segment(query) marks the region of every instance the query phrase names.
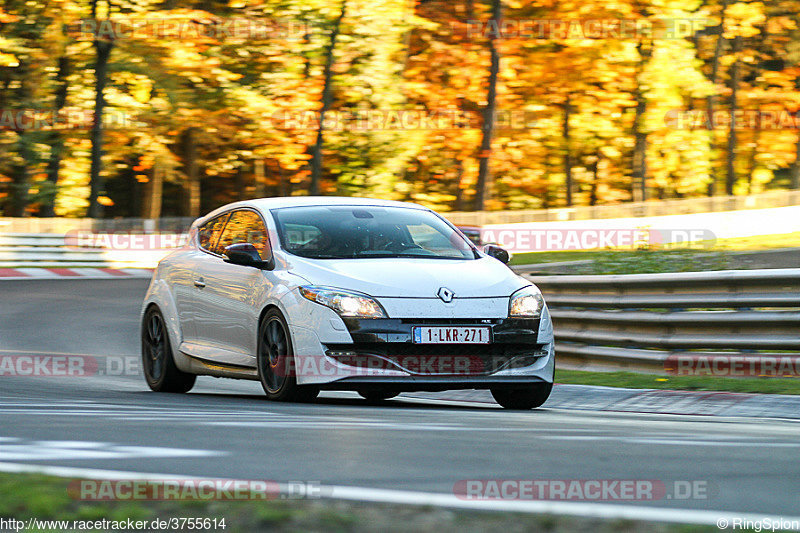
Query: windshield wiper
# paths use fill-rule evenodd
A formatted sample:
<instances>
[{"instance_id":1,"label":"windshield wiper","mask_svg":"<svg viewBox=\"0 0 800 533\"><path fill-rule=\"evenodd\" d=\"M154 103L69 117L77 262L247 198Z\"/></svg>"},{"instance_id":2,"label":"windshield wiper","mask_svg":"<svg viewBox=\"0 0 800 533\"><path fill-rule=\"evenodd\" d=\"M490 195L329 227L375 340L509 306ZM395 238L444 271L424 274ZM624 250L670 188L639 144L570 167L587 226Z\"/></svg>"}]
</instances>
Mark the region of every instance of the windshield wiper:
<instances>
[{"instance_id":1,"label":"windshield wiper","mask_svg":"<svg viewBox=\"0 0 800 533\"><path fill-rule=\"evenodd\" d=\"M437 255L415 254L401 254L396 257L402 258L406 257L419 258L438 259L453 260L469 260L469 258L463 257L445 256Z\"/></svg>"},{"instance_id":2,"label":"windshield wiper","mask_svg":"<svg viewBox=\"0 0 800 533\"><path fill-rule=\"evenodd\" d=\"M363 253L363 252L350 255L332 255L328 254L308 255L295 254L303 258L312 259L358 259L381 258L418 258L456 260L468 260L471 258L420 254L403 254L383 252L377 253Z\"/></svg>"},{"instance_id":3,"label":"windshield wiper","mask_svg":"<svg viewBox=\"0 0 800 533\"><path fill-rule=\"evenodd\" d=\"M418 258L441 259L469 259L462 257L457 257L443 256L432 254L427 254L389 253L360 253L352 255L352 258Z\"/></svg>"},{"instance_id":4,"label":"windshield wiper","mask_svg":"<svg viewBox=\"0 0 800 533\"><path fill-rule=\"evenodd\" d=\"M295 254L301 257L311 259L347 259L351 256L331 255L322 254L304 255L298 253Z\"/></svg>"}]
</instances>

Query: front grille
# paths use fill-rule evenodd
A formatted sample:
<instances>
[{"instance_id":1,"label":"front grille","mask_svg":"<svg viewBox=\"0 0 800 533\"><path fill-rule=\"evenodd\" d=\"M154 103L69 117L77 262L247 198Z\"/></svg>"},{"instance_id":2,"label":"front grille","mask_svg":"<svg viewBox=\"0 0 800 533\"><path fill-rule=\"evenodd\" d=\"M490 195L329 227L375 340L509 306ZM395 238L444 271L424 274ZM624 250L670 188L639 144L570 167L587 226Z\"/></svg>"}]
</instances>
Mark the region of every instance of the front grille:
<instances>
[{"instance_id":1,"label":"front grille","mask_svg":"<svg viewBox=\"0 0 800 533\"><path fill-rule=\"evenodd\" d=\"M425 318L421 319L415 318L408 318L406 319L400 319L400 322L404 324L411 324L415 326L438 325L469 325L474 326L489 325L501 323L504 319L487 319L455 318Z\"/></svg>"},{"instance_id":2,"label":"front grille","mask_svg":"<svg viewBox=\"0 0 800 533\"><path fill-rule=\"evenodd\" d=\"M462 375L467 376L488 375L504 369L530 366L547 353L540 344L505 343L499 344L415 344L407 342L382 342L368 343L364 342L353 344L327 344L327 355L346 365L362 368L398 369L421 375Z\"/></svg>"}]
</instances>

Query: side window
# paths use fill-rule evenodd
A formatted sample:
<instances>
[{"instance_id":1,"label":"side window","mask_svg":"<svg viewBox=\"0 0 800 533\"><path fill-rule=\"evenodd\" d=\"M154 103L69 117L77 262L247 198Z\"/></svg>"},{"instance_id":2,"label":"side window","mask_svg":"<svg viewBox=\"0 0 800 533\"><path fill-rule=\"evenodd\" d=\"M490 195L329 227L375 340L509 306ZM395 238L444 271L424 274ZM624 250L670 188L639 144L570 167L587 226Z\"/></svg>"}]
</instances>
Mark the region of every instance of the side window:
<instances>
[{"instance_id":1,"label":"side window","mask_svg":"<svg viewBox=\"0 0 800 533\"><path fill-rule=\"evenodd\" d=\"M241 210L233 212L216 247L216 253L222 254L225 248L230 245L240 243L249 243L254 245L263 259L267 259L269 256L267 232L261 217L255 212L250 210Z\"/></svg>"},{"instance_id":2,"label":"side window","mask_svg":"<svg viewBox=\"0 0 800 533\"><path fill-rule=\"evenodd\" d=\"M200 247L207 251L213 252L216 244L220 236L228 218L228 214L226 213L215 218L207 222L202 226L200 228L198 234L198 240Z\"/></svg>"}]
</instances>

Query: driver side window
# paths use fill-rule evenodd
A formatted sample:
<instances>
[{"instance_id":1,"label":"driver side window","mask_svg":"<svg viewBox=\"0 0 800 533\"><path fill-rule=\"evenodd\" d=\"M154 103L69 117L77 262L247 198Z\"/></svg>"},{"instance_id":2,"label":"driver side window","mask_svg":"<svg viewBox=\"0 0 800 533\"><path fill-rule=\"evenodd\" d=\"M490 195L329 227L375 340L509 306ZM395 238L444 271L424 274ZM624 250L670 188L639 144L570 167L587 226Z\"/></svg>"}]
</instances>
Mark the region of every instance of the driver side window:
<instances>
[{"instance_id":1,"label":"driver side window","mask_svg":"<svg viewBox=\"0 0 800 533\"><path fill-rule=\"evenodd\" d=\"M216 246L215 253L222 254L227 246L240 243L250 243L256 248L262 259L267 260L270 256L269 244L266 229L262 219L255 211L249 210L239 210L232 213Z\"/></svg>"}]
</instances>

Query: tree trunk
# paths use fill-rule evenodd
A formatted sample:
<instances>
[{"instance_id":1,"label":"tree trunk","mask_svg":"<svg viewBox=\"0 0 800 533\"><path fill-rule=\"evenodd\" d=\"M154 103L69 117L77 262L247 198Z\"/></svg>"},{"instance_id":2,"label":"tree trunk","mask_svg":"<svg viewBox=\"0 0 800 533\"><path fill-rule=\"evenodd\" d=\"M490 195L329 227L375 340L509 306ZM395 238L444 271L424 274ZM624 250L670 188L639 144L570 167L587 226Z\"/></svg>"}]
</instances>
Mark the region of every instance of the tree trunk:
<instances>
[{"instance_id":1,"label":"tree trunk","mask_svg":"<svg viewBox=\"0 0 800 533\"><path fill-rule=\"evenodd\" d=\"M653 43L646 47L641 41L638 46L640 61L637 75L635 96L636 104L633 128L635 141L633 154L632 191L633 201L645 201L647 197L647 164L646 160L647 142L647 134L644 130L643 119L647 106L646 98L641 88L641 76L645 66L652 54Z\"/></svg>"},{"instance_id":2,"label":"tree trunk","mask_svg":"<svg viewBox=\"0 0 800 533\"><path fill-rule=\"evenodd\" d=\"M454 211L464 211L464 190L462 182L464 173L464 168L463 163L460 159L456 159L454 163L456 168L456 177L455 182L456 186L455 195L455 199L453 207Z\"/></svg>"},{"instance_id":3,"label":"tree trunk","mask_svg":"<svg viewBox=\"0 0 800 533\"><path fill-rule=\"evenodd\" d=\"M240 166L236 168L234 179L234 188L235 196L237 201L241 201L245 199L245 195L244 174L243 168Z\"/></svg>"},{"instance_id":4,"label":"tree trunk","mask_svg":"<svg viewBox=\"0 0 800 533\"><path fill-rule=\"evenodd\" d=\"M163 181L165 169L160 161L156 160L153 167L151 180L146 184L142 208L142 217L146 219L156 219L160 218L161 214L163 195Z\"/></svg>"},{"instance_id":5,"label":"tree trunk","mask_svg":"<svg viewBox=\"0 0 800 533\"><path fill-rule=\"evenodd\" d=\"M34 156L32 148L32 141L26 131L18 131L17 152L21 162L12 166L12 177L13 181L12 186L11 209L10 215L13 217L26 217L30 186L30 164Z\"/></svg>"},{"instance_id":6,"label":"tree trunk","mask_svg":"<svg viewBox=\"0 0 800 533\"><path fill-rule=\"evenodd\" d=\"M13 207L11 203L13 199L13 190L12 192L13 183L2 181L0 184L0 212L7 216L11 216L11 211ZM0 80L2 80L2 88L0 88L0 109L7 109L8 107L7 103L9 99L8 93L11 80L9 69L0 69ZM5 200L1 199L5 196Z\"/></svg>"},{"instance_id":7,"label":"tree trunk","mask_svg":"<svg viewBox=\"0 0 800 533\"><path fill-rule=\"evenodd\" d=\"M309 52L308 48L310 48L310 39L311 35L309 30L310 24L307 20L301 19L304 25L305 29L303 37L303 46L306 47L302 55L304 59L303 72L303 79L307 80L310 76L311 64L311 55Z\"/></svg>"},{"instance_id":8,"label":"tree trunk","mask_svg":"<svg viewBox=\"0 0 800 533\"><path fill-rule=\"evenodd\" d=\"M266 196L265 179L266 179L265 166L265 161L262 159L258 159L254 161L255 198L262 198Z\"/></svg>"},{"instance_id":9,"label":"tree trunk","mask_svg":"<svg viewBox=\"0 0 800 533\"><path fill-rule=\"evenodd\" d=\"M64 146L63 135L55 128L51 134L50 153L47 168L46 194L43 198L40 216L45 217L55 217L55 202L60 166ZM68 92L68 78L70 70L70 59L62 54L58 61L58 68L56 79L59 85L56 90L53 113L57 116L65 106Z\"/></svg>"},{"instance_id":10,"label":"tree trunk","mask_svg":"<svg viewBox=\"0 0 800 533\"><path fill-rule=\"evenodd\" d=\"M757 165L757 158L761 132L760 124L757 124L756 129L753 133L753 147L750 153L748 163L748 172L747 179L748 187L747 194L752 194L754 173ZM760 108L755 111L760 115Z\"/></svg>"},{"instance_id":11,"label":"tree trunk","mask_svg":"<svg viewBox=\"0 0 800 533\"><path fill-rule=\"evenodd\" d=\"M795 160L792 165L790 174L791 178L791 185L790 185L792 189L800 189L800 133L796 142L795 148L796 156Z\"/></svg>"},{"instance_id":12,"label":"tree trunk","mask_svg":"<svg viewBox=\"0 0 800 533\"><path fill-rule=\"evenodd\" d=\"M551 196L552 196L551 189L552 168L549 156L545 156L543 161L544 173L544 182L545 186L543 194L542 203L541 208L548 208L552 207L553 202Z\"/></svg>"},{"instance_id":13,"label":"tree trunk","mask_svg":"<svg viewBox=\"0 0 800 533\"><path fill-rule=\"evenodd\" d=\"M280 186L279 187L280 196L284 197L288 197L292 195L293 188L293 184L290 178L286 174L280 165L277 165L277 177L279 181Z\"/></svg>"},{"instance_id":14,"label":"tree trunk","mask_svg":"<svg viewBox=\"0 0 800 533\"><path fill-rule=\"evenodd\" d=\"M319 117L316 140L312 150L311 167L311 174L309 190L309 195L318 195L320 192L320 182L322 170L322 152L324 141L324 123L325 115L332 103L332 82L333 74L332 70L334 59L335 48L342 21L346 12L346 4L347 0L343 0L340 13L334 23L325 52L325 61L323 77L324 81L322 96L322 106L320 110Z\"/></svg>"},{"instance_id":15,"label":"tree trunk","mask_svg":"<svg viewBox=\"0 0 800 533\"><path fill-rule=\"evenodd\" d=\"M111 41L96 39L93 44L96 50L96 57L94 69L95 79L95 102L93 122L90 136L91 146L90 191L88 217L93 218L102 218L102 206L98 202L98 198L104 190L101 173L102 169L103 123L103 113L105 105L104 91L107 81L108 62L113 45ZM92 5L93 14L96 10L96 0L93 0Z\"/></svg>"},{"instance_id":16,"label":"tree trunk","mask_svg":"<svg viewBox=\"0 0 800 533\"><path fill-rule=\"evenodd\" d=\"M726 12L728 6L729 0L722 0L720 19L720 24L719 35L717 36L712 63L710 81L713 86L716 86L718 75L720 59L725 40L723 36ZM708 127L711 133L712 153L716 145L716 137L714 125L714 118L715 100L716 92L714 91L706 98L706 110L708 123ZM707 192L708 197L715 194L717 179L716 167L712 163L711 168L711 180L708 185Z\"/></svg>"},{"instance_id":17,"label":"tree trunk","mask_svg":"<svg viewBox=\"0 0 800 533\"><path fill-rule=\"evenodd\" d=\"M590 206L594 206L597 204L598 176L598 167L600 159L600 155L596 155L591 166L591 170L592 180L591 185L589 202Z\"/></svg>"},{"instance_id":18,"label":"tree trunk","mask_svg":"<svg viewBox=\"0 0 800 533\"><path fill-rule=\"evenodd\" d=\"M563 159L564 163L566 195L566 206L573 206L573 182L572 169L571 150L570 127L571 105L571 95L567 94L564 104L563 125L562 131L564 146L564 155Z\"/></svg>"},{"instance_id":19,"label":"tree trunk","mask_svg":"<svg viewBox=\"0 0 800 533\"><path fill-rule=\"evenodd\" d=\"M482 140L479 155L479 171L477 179L474 209L479 211L484 209L489 196L491 146L496 113L496 103L497 81L500 64L500 58L496 41L499 37L494 31L490 31L488 44L491 60L488 84L487 105L484 111L482 130ZM491 0L492 11L491 18L492 28L498 29L501 25L502 7L502 0Z\"/></svg>"},{"instance_id":20,"label":"tree trunk","mask_svg":"<svg viewBox=\"0 0 800 533\"><path fill-rule=\"evenodd\" d=\"M731 67L731 77L730 81L731 87L730 118L730 123L727 147L726 180L726 195L733 195L734 187L736 180L736 172L735 167L737 143L736 124L734 119L738 106L738 89L740 74L740 62L738 56L735 55L733 63ZM733 53L738 54L741 44L741 36L735 36L733 46Z\"/></svg>"},{"instance_id":21,"label":"tree trunk","mask_svg":"<svg viewBox=\"0 0 800 533\"><path fill-rule=\"evenodd\" d=\"M31 168L34 168L36 154L33 148L34 142L31 131L20 125L20 129L16 130L17 137L16 144L16 150L19 160L12 165L11 172L12 178L10 200L10 215L16 217L24 217L28 215L27 210L28 205L31 174ZM32 96L33 68L25 61L20 61L19 70L19 83L10 96L21 107L35 107Z\"/></svg>"},{"instance_id":22,"label":"tree trunk","mask_svg":"<svg viewBox=\"0 0 800 533\"><path fill-rule=\"evenodd\" d=\"M800 189L800 134L799 132L795 145L795 154L796 156L794 161L790 168L790 187L793 189ZM800 79L795 79L795 87L800 90Z\"/></svg>"},{"instance_id":23,"label":"tree trunk","mask_svg":"<svg viewBox=\"0 0 800 533\"><path fill-rule=\"evenodd\" d=\"M183 166L186 177L184 204L184 211L185 215L196 219L200 213L200 189L199 168L197 158L197 148L195 136L196 130L193 126L184 131L183 138Z\"/></svg>"}]
</instances>

